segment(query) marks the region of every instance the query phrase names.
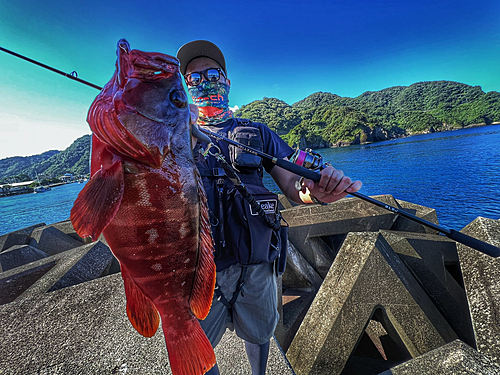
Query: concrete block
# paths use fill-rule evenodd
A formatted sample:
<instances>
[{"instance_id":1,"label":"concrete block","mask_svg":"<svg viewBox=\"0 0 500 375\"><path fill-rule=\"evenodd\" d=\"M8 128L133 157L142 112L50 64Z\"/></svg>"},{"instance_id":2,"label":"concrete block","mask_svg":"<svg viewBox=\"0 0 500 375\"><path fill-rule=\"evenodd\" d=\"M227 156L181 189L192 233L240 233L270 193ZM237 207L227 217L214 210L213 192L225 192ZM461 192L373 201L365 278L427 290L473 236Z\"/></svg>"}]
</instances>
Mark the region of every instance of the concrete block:
<instances>
[{"instance_id":1,"label":"concrete block","mask_svg":"<svg viewBox=\"0 0 500 375\"><path fill-rule=\"evenodd\" d=\"M357 198L347 198L325 206L317 205L302 205L282 211L283 218L290 224L289 239L320 276L325 277L336 254L338 249L331 249L321 237L340 235L355 231L377 231L381 229L390 229L396 219L396 215L391 212ZM386 195L374 197L377 199L391 205L396 205L396 202L392 196Z\"/></svg>"},{"instance_id":2,"label":"concrete block","mask_svg":"<svg viewBox=\"0 0 500 375\"><path fill-rule=\"evenodd\" d=\"M288 253L286 269L282 276L282 290L283 290L281 311L280 316L281 318L275 332L275 336L283 350L287 350L305 315L313 299L323 280L291 243L289 241L288 248Z\"/></svg>"},{"instance_id":3,"label":"concrete block","mask_svg":"<svg viewBox=\"0 0 500 375\"><path fill-rule=\"evenodd\" d=\"M471 315L473 328L478 351L496 362L500 362L500 258L493 258L476 250L470 248L458 242L458 253ZM500 221L479 217L463 228L461 232L496 246L500 246Z\"/></svg>"},{"instance_id":4,"label":"concrete block","mask_svg":"<svg viewBox=\"0 0 500 375\"><path fill-rule=\"evenodd\" d=\"M460 339L472 347L476 346L469 309L459 262L456 243L444 236L440 235L421 233L386 231L381 230L381 233L389 244L420 283L432 301L442 314Z\"/></svg>"},{"instance_id":5,"label":"concrete block","mask_svg":"<svg viewBox=\"0 0 500 375\"><path fill-rule=\"evenodd\" d=\"M86 244L87 244L93 241L90 237L84 238L80 237L76 232L69 218L68 220L67 220L52 224L50 226L55 228L66 234L79 241Z\"/></svg>"},{"instance_id":6,"label":"concrete block","mask_svg":"<svg viewBox=\"0 0 500 375\"><path fill-rule=\"evenodd\" d=\"M396 207L413 215L437 225L439 225L437 214L435 209L419 205L401 200L396 200L397 205ZM400 215L398 216L391 229L391 230L400 231L412 232L427 233L438 234L439 232L426 226L420 224L415 221L406 218Z\"/></svg>"},{"instance_id":7,"label":"concrete block","mask_svg":"<svg viewBox=\"0 0 500 375\"><path fill-rule=\"evenodd\" d=\"M163 334L161 327L153 338L145 338L134 330L126 315L124 290L121 275L117 274L45 294L34 300L23 299L0 307L0 368L0 374L6 375L48 374L55 375L71 374L78 375L113 374L142 375L147 374L171 375ZM245 354L244 343L232 333L228 331L215 351L222 374L251 374L250 367ZM272 339L267 374L292 375L293 373L285 357L274 339Z\"/></svg>"},{"instance_id":8,"label":"concrete block","mask_svg":"<svg viewBox=\"0 0 500 375\"><path fill-rule=\"evenodd\" d=\"M0 273L0 305L6 304L14 301L25 292L32 285L40 279L55 266L56 262L52 260L50 261L36 262L37 264L27 269L20 271L16 269L14 273L9 271Z\"/></svg>"},{"instance_id":9,"label":"concrete block","mask_svg":"<svg viewBox=\"0 0 500 375\"><path fill-rule=\"evenodd\" d=\"M15 245L7 250L0 253L0 272L5 271L21 266L25 264L45 258L49 256L48 254L29 245Z\"/></svg>"},{"instance_id":10,"label":"concrete block","mask_svg":"<svg viewBox=\"0 0 500 375\"><path fill-rule=\"evenodd\" d=\"M283 287L288 288L318 290L323 280L320 276L311 266L290 241L288 245L286 268L282 276Z\"/></svg>"},{"instance_id":11,"label":"concrete block","mask_svg":"<svg viewBox=\"0 0 500 375\"><path fill-rule=\"evenodd\" d=\"M382 375L432 375L436 374L445 375L468 375L472 374L479 375L493 375L500 374L500 366L488 358L458 339L452 342L418 357L379 374Z\"/></svg>"},{"instance_id":12,"label":"concrete block","mask_svg":"<svg viewBox=\"0 0 500 375\"><path fill-rule=\"evenodd\" d=\"M33 226L28 227L0 236L0 252L6 250L15 245L23 245L28 244L29 240L30 240L30 236L34 229L40 227L45 226L45 223L41 223Z\"/></svg>"},{"instance_id":13,"label":"concrete block","mask_svg":"<svg viewBox=\"0 0 500 375\"><path fill-rule=\"evenodd\" d=\"M78 247L82 245L81 241L77 240L54 227L48 226L33 229L29 243L29 244L34 247L39 249L51 255L54 255L64 251Z\"/></svg>"},{"instance_id":14,"label":"concrete block","mask_svg":"<svg viewBox=\"0 0 500 375\"><path fill-rule=\"evenodd\" d=\"M381 234L372 232L349 233L288 350L287 356L296 374L340 374L365 333L369 321L374 317L381 323L398 350L398 355L404 360L416 357L456 339L456 335L422 288ZM388 352L387 358L392 360L392 352Z\"/></svg>"},{"instance_id":15,"label":"concrete block","mask_svg":"<svg viewBox=\"0 0 500 375\"><path fill-rule=\"evenodd\" d=\"M311 237L325 236L332 234L347 233L346 228L358 231L374 231L380 229L390 229L396 218L395 214L358 198L346 198L339 201L326 205L300 205L283 211L283 215L289 224L291 228L298 228L306 226L315 225ZM389 195L372 197L382 202L393 205L397 205L395 199ZM377 216L379 221L386 220L381 223L376 223L372 216ZM384 216L389 215L389 219L378 216Z\"/></svg>"},{"instance_id":16,"label":"concrete block","mask_svg":"<svg viewBox=\"0 0 500 375\"><path fill-rule=\"evenodd\" d=\"M275 331L275 336L279 343L282 349L286 352L295 336L316 294L316 290L299 289L289 288L284 291L282 295L282 318Z\"/></svg>"},{"instance_id":17,"label":"concrete block","mask_svg":"<svg viewBox=\"0 0 500 375\"><path fill-rule=\"evenodd\" d=\"M280 211L284 209L288 209L298 205L298 204L295 203L289 200L288 199L285 195L281 194L279 194L278 197L278 208Z\"/></svg>"},{"instance_id":18,"label":"concrete block","mask_svg":"<svg viewBox=\"0 0 500 375\"><path fill-rule=\"evenodd\" d=\"M114 273L120 271L114 265L116 261L107 247L100 242L94 242L34 262L0 273L0 295L8 292L9 297L5 303L23 299L35 299L48 292L60 288L82 282L91 280L110 273L110 269L114 269Z\"/></svg>"},{"instance_id":19,"label":"concrete block","mask_svg":"<svg viewBox=\"0 0 500 375\"><path fill-rule=\"evenodd\" d=\"M50 292L99 278L104 272L110 268L110 265L115 259L109 247L98 241L85 246L88 249L82 257L48 290Z\"/></svg>"}]
</instances>

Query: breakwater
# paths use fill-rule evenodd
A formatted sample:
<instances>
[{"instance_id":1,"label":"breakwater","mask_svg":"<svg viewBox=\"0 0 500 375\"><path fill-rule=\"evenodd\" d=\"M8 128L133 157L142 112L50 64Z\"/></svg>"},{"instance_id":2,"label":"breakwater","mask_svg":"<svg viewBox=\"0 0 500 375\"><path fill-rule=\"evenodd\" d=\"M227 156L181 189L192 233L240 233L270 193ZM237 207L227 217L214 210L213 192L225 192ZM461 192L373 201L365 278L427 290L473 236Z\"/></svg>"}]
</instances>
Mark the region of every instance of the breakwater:
<instances>
[{"instance_id":1,"label":"breakwater","mask_svg":"<svg viewBox=\"0 0 500 375\"><path fill-rule=\"evenodd\" d=\"M347 199L327 205L305 205L293 207L283 196L280 200L283 215L290 224L287 269L278 282L280 320L272 340L267 374L274 375L429 375L500 374L499 325L500 265L496 259L452 241L398 215L355 198ZM138 334L127 319L124 290L117 263L102 236L95 243L77 236L69 220L49 225L38 224L0 237L0 349L4 356L0 358L0 373L12 375L49 373L55 374L171 374L162 330L149 340ZM227 374L251 373L242 341L228 330L215 350L221 372ZM464 228L463 233L499 246L500 221L478 218ZM436 223L436 210L385 196L374 197Z\"/></svg>"}]
</instances>

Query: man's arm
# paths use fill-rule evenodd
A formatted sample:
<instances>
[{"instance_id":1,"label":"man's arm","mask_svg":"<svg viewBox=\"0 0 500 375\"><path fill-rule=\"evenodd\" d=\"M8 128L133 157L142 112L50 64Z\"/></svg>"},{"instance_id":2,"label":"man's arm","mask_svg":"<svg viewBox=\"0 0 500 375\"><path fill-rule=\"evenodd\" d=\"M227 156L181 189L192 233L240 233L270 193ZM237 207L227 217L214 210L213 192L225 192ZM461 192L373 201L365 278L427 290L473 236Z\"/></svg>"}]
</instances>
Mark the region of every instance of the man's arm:
<instances>
[{"instance_id":1,"label":"man's arm","mask_svg":"<svg viewBox=\"0 0 500 375\"><path fill-rule=\"evenodd\" d=\"M349 193L359 191L362 185L361 181L356 181L352 182L350 178L344 175L341 170L337 170L330 166L321 171L321 178L319 182L315 184L312 180L306 179L303 183L302 195L295 189L295 183L301 177L280 167L275 166L270 173L280 189L286 197L295 202L300 204L307 203L311 203L310 194L322 202L327 203L334 202L344 197Z\"/></svg>"}]
</instances>

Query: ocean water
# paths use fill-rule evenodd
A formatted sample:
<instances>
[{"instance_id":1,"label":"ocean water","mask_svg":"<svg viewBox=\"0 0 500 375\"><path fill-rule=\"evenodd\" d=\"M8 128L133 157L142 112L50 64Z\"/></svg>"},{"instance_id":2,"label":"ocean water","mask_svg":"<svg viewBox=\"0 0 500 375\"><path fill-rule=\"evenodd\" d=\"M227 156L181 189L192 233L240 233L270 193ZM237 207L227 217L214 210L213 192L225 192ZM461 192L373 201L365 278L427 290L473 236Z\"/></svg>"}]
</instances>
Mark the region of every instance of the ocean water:
<instances>
[{"instance_id":1,"label":"ocean water","mask_svg":"<svg viewBox=\"0 0 500 375\"><path fill-rule=\"evenodd\" d=\"M500 124L452 131L420 135L364 145L315 150L321 154L325 160L354 180L361 180L364 184L359 192L368 195L376 195L389 194L398 199L436 209L440 225L450 229L460 230L479 216L500 220ZM277 188L272 179L268 178L267 185Z\"/></svg>"},{"instance_id":2,"label":"ocean water","mask_svg":"<svg viewBox=\"0 0 500 375\"><path fill-rule=\"evenodd\" d=\"M447 228L459 230L479 216L500 220L500 125L491 126L422 135L371 144L328 149L316 150L337 169L342 169L347 176L363 181L363 186L360 192L366 195L391 194L396 198L436 209L440 224ZM0 235L38 223L52 224L69 218L71 208L78 194L85 184L74 183L53 188L51 191L40 194L30 194L0 198ZM273 191L278 189L270 177L266 175L265 182Z\"/></svg>"},{"instance_id":3,"label":"ocean water","mask_svg":"<svg viewBox=\"0 0 500 375\"><path fill-rule=\"evenodd\" d=\"M50 224L69 219L71 209L75 200L86 183L72 183L54 187L51 190L46 192L34 194L25 194L0 198L0 235L40 223Z\"/></svg>"}]
</instances>

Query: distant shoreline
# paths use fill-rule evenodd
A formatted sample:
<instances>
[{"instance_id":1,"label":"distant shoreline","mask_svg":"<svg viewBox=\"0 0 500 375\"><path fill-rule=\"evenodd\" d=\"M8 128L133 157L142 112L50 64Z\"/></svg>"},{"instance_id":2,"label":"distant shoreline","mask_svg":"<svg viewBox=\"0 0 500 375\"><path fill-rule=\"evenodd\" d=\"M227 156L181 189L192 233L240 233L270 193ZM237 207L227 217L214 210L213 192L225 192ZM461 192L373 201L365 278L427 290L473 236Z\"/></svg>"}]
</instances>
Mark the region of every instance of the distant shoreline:
<instances>
[{"instance_id":1,"label":"distant shoreline","mask_svg":"<svg viewBox=\"0 0 500 375\"><path fill-rule=\"evenodd\" d=\"M472 124L462 127L446 127L431 131L428 130L426 131L417 132L406 135L402 135L395 137L391 137L383 140L377 141L365 142L355 143L336 145L331 146L326 148L330 148L347 147L357 145L366 145L376 143L393 140L404 138L408 138L414 136L426 134L438 133L450 131L454 131L472 128L490 126L496 125L500 125L500 122L493 122L490 124L482 123L476 124ZM324 147L318 147L317 150Z\"/></svg>"},{"instance_id":2,"label":"distant shoreline","mask_svg":"<svg viewBox=\"0 0 500 375\"><path fill-rule=\"evenodd\" d=\"M0 191L0 198L6 197L13 196L28 194L33 194L35 189L36 188L24 187L26 188L18 189L18 190L3 192L5 191ZM60 182L58 183L57 183L46 185L50 188L56 187L68 184L69 183Z\"/></svg>"},{"instance_id":3,"label":"distant shoreline","mask_svg":"<svg viewBox=\"0 0 500 375\"><path fill-rule=\"evenodd\" d=\"M428 131L416 132L409 135L402 137L410 137L415 135L428 134L444 132L449 131L453 131L471 128L482 127L496 125L500 125L500 122L494 122L490 124L483 123L467 125L463 127L446 127L442 128L432 131Z\"/></svg>"}]
</instances>

